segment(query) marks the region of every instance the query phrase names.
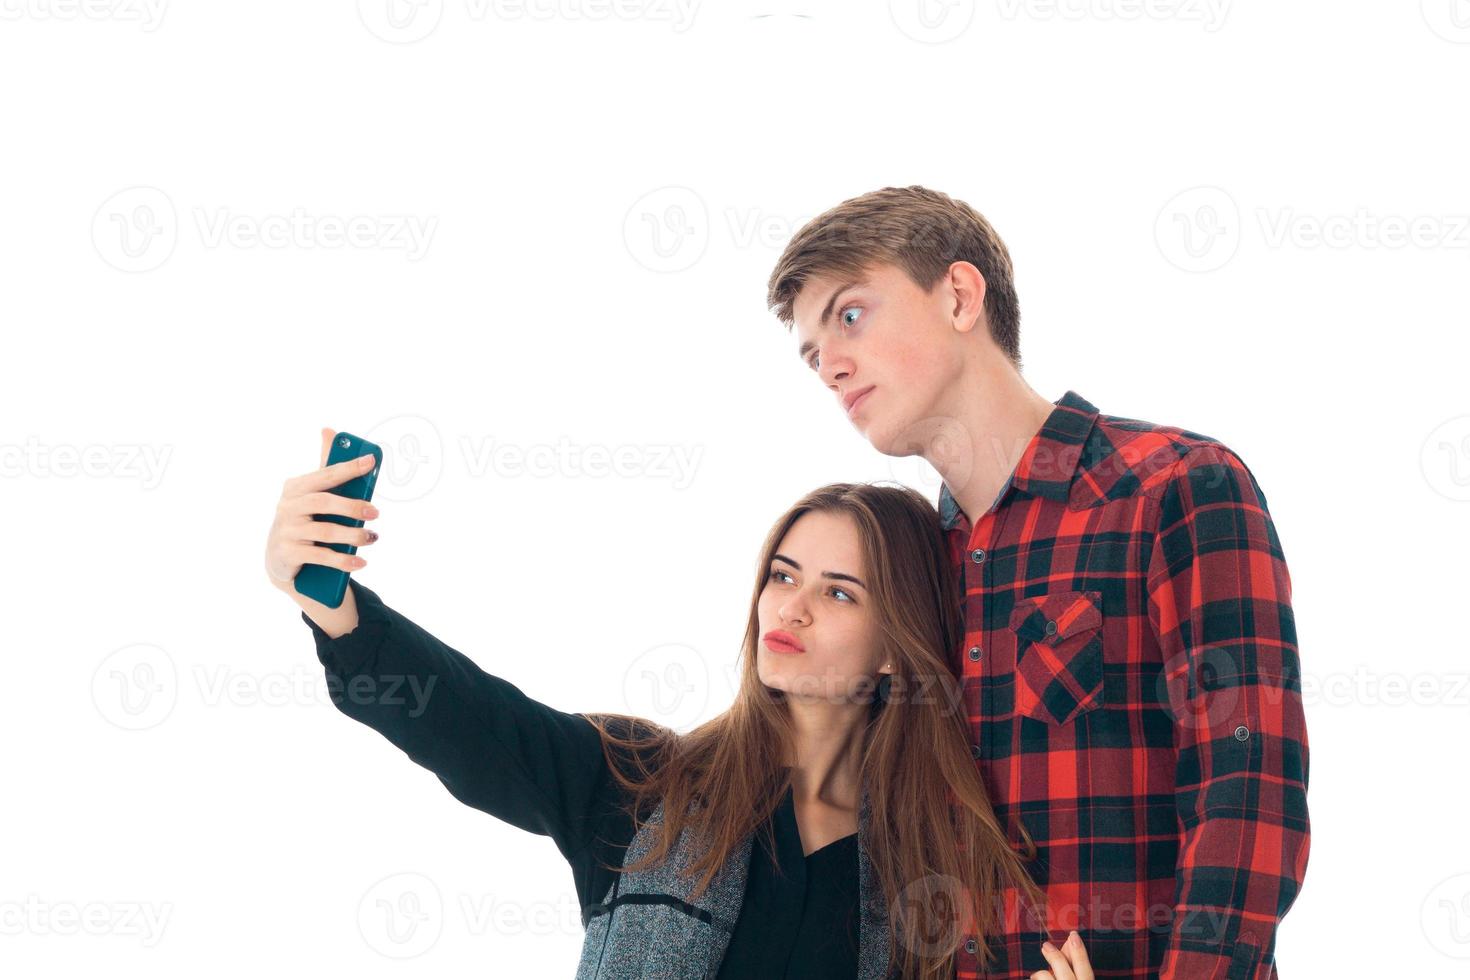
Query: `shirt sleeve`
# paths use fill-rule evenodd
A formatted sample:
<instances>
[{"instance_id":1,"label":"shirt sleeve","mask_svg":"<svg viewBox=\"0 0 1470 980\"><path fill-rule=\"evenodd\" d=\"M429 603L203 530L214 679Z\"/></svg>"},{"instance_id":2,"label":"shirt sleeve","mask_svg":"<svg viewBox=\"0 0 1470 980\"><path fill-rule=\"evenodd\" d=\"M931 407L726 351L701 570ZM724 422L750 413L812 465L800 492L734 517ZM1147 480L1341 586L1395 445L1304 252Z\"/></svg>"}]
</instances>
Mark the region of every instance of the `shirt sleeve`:
<instances>
[{"instance_id":1,"label":"shirt sleeve","mask_svg":"<svg viewBox=\"0 0 1470 980\"><path fill-rule=\"evenodd\" d=\"M416 763L431 771L458 800L524 830L551 837L569 861L582 851L608 809L609 781L599 733L584 716L566 713L531 699L514 685L481 669L476 663L385 604L374 591L349 578L359 613L357 628L333 640L302 611L302 618L313 631L318 659L324 667L333 704L346 715L376 730Z\"/></svg>"},{"instance_id":2,"label":"shirt sleeve","mask_svg":"<svg viewBox=\"0 0 1470 980\"><path fill-rule=\"evenodd\" d=\"M1244 462L1223 446L1196 447L1177 462L1159 497L1159 519L1149 558L1148 614L1163 654L1168 706L1174 721L1177 809L1182 835L1177 863L1172 929L1160 976L1167 980L1274 980L1275 930L1300 890L1309 853L1308 750L1289 574L1264 495Z\"/></svg>"}]
</instances>

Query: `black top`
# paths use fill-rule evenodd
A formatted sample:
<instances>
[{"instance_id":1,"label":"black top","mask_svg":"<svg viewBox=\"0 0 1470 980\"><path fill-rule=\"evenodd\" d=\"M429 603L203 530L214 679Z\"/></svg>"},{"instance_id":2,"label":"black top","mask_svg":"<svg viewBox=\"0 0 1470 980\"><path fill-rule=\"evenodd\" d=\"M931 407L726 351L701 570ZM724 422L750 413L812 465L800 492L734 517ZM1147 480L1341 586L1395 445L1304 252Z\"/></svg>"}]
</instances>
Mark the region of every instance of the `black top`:
<instances>
[{"instance_id":1,"label":"black top","mask_svg":"<svg viewBox=\"0 0 1470 980\"><path fill-rule=\"evenodd\" d=\"M857 911L859 905L858 864L858 835L854 833L826 845L805 857L789 789L773 816L776 851L782 874L775 873L763 834L756 834L742 909L717 977L723 980L760 977L815 978L822 980L850 980L857 975L858 946Z\"/></svg>"},{"instance_id":2,"label":"black top","mask_svg":"<svg viewBox=\"0 0 1470 980\"><path fill-rule=\"evenodd\" d=\"M386 605L372 590L349 578L360 617L356 629L333 640L302 611L302 620L311 628L335 707L379 732L417 763L433 772L457 799L522 829L551 837L570 865L582 907L602 901L617 875L603 865L621 863L634 831L624 795L607 766L597 730L584 716L563 712L531 699L509 682L485 672L476 663ZM772 816L776 869L759 828L755 836L742 908L718 975L721 980L788 977L809 980L849 980L857 974L858 834L849 835L805 856L789 789Z\"/></svg>"}]
</instances>

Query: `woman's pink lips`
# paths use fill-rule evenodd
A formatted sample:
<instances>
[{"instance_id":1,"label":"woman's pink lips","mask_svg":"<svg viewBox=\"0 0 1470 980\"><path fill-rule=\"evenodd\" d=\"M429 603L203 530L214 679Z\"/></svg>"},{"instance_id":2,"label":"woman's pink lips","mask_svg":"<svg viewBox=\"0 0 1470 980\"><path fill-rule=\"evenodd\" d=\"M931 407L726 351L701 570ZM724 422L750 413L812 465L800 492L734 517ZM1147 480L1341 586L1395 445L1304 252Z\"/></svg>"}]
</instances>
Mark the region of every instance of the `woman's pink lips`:
<instances>
[{"instance_id":1,"label":"woman's pink lips","mask_svg":"<svg viewBox=\"0 0 1470 980\"><path fill-rule=\"evenodd\" d=\"M847 415L852 416L856 411L864 402L874 389L872 386L857 397L847 410Z\"/></svg>"},{"instance_id":2,"label":"woman's pink lips","mask_svg":"<svg viewBox=\"0 0 1470 980\"><path fill-rule=\"evenodd\" d=\"M799 653L803 652L801 649L777 637L767 635L764 639L766 646L774 652L791 653Z\"/></svg>"}]
</instances>

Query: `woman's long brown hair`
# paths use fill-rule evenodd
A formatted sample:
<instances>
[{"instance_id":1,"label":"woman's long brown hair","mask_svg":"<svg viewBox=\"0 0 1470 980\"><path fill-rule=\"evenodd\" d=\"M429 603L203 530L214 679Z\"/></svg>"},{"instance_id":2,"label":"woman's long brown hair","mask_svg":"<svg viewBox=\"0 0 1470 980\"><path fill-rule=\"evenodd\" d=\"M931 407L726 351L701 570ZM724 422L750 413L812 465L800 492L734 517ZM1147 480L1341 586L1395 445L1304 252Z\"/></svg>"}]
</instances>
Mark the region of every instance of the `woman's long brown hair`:
<instances>
[{"instance_id":1,"label":"woman's long brown hair","mask_svg":"<svg viewBox=\"0 0 1470 980\"><path fill-rule=\"evenodd\" d=\"M660 862L685 828L710 845L692 861L688 874L701 876L693 895L701 895L739 841L761 828L770 840L769 819L791 784L792 728L783 693L763 685L757 673L758 602L781 540L799 517L809 511L847 514L859 531L873 618L886 662L894 664L887 700L873 696L863 741L861 776L871 799L872 858L889 911L889 971L899 960L903 978L952 976L959 942L974 934L987 963L993 956L985 941L999 929L1003 890L1014 886L1038 903L1044 899L998 822L970 750L965 709L952 661L965 637L960 588L936 510L923 496L910 488L869 483L833 483L805 495L772 526L760 555L744 641L738 694L729 710L685 734L627 714L585 714L600 731L611 773L630 795L629 811L637 823L661 800L664 817L650 850L641 860L615 870L637 870ZM1028 861L1035 856L1034 843L1021 825Z\"/></svg>"}]
</instances>

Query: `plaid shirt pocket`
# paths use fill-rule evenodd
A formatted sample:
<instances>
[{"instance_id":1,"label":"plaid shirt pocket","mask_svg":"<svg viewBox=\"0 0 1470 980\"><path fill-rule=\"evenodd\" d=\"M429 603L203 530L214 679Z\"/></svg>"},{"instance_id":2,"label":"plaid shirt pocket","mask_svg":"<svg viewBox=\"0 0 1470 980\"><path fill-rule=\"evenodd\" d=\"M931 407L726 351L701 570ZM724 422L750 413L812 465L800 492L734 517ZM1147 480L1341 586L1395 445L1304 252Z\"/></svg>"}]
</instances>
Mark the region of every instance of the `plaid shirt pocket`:
<instances>
[{"instance_id":1,"label":"plaid shirt pocket","mask_svg":"<svg viewBox=\"0 0 1470 980\"><path fill-rule=\"evenodd\" d=\"M1100 591L1065 591L1018 599L1010 614L1009 626L1016 635L1016 710L1026 716L1056 725L1065 725L1103 703L1103 626Z\"/></svg>"}]
</instances>

